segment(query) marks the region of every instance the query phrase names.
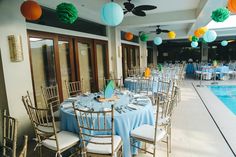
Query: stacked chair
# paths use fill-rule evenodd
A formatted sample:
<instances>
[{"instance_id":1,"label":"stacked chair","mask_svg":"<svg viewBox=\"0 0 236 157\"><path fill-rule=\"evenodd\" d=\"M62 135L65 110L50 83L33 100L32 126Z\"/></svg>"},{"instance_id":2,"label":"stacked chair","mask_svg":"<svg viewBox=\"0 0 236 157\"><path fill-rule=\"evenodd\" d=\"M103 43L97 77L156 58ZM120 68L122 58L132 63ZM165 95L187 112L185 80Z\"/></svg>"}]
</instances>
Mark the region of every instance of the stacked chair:
<instances>
[{"instance_id":1,"label":"stacked chair","mask_svg":"<svg viewBox=\"0 0 236 157\"><path fill-rule=\"evenodd\" d=\"M3 157L16 157L17 141L17 133L18 121L14 118L8 115L7 116L6 110L4 110L3 121L3 151L1 155ZM27 155L27 147L28 137L26 134L24 137L24 144L22 149L18 157L26 157Z\"/></svg>"}]
</instances>

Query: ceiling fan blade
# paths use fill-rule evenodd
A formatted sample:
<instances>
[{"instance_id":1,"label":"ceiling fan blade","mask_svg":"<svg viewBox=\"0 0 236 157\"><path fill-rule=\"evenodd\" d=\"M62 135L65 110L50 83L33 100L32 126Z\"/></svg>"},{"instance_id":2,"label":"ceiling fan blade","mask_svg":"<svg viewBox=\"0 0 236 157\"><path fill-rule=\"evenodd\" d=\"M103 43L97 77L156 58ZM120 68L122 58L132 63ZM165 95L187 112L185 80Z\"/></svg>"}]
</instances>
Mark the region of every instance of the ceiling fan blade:
<instances>
[{"instance_id":1,"label":"ceiling fan blade","mask_svg":"<svg viewBox=\"0 0 236 157\"><path fill-rule=\"evenodd\" d=\"M128 10L124 10L124 14L127 14L129 11Z\"/></svg>"},{"instance_id":2,"label":"ceiling fan blade","mask_svg":"<svg viewBox=\"0 0 236 157\"><path fill-rule=\"evenodd\" d=\"M140 10L152 10L158 8L156 6L148 5L141 5L136 7L133 9Z\"/></svg>"},{"instance_id":3,"label":"ceiling fan blade","mask_svg":"<svg viewBox=\"0 0 236 157\"><path fill-rule=\"evenodd\" d=\"M169 33L171 31L167 30L160 30L164 33Z\"/></svg>"},{"instance_id":4,"label":"ceiling fan blade","mask_svg":"<svg viewBox=\"0 0 236 157\"><path fill-rule=\"evenodd\" d=\"M150 31L150 33L156 33L156 31Z\"/></svg>"},{"instance_id":5,"label":"ceiling fan blade","mask_svg":"<svg viewBox=\"0 0 236 157\"><path fill-rule=\"evenodd\" d=\"M140 10L133 9L132 12L134 15L139 16L143 16L141 17L146 16L146 13L144 11Z\"/></svg>"}]
</instances>

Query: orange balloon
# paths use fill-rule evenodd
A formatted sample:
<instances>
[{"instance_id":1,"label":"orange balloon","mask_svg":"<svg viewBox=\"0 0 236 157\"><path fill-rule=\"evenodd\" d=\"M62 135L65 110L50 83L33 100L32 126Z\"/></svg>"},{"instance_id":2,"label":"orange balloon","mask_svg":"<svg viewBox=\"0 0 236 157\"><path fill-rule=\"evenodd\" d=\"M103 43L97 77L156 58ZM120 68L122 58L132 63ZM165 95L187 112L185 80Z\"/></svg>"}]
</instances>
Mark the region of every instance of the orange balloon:
<instances>
[{"instance_id":1,"label":"orange balloon","mask_svg":"<svg viewBox=\"0 0 236 157\"><path fill-rule=\"evenodd\" d=\"M236 13L236 0L228 0L228 5L227 6L229 10L233 13Z\"/></svg>"},{"instance_id":2,"label":"orange balloon","mask_svg":"<svg viewBox=\"0 0 236 157\"><path fill-rule=\"evenodd\" d=\"M23 2L21 6L21 12L24 17L28 20L36 20L40 18L42 14L42 10L40 5L36 2L32 0L28 0L28 1Z\"/></svg>"},{"instance_id":3,"label":"orange balloon","mask_svg":"<svg viewBox=\"0 0 236 157\"><path fill-rule=\"evenodd\" d=\"M125 35L125 39L129 41L133 39L133 34L130 32L126 32Z\"/></svg>"},{"instance_id":4,"label":"orange balloon","mask_svg":"<svg viewBox=\"0 0 236 157\"><path fill-rule=\"evenodd\" d=\"M199 32L199 29L197 29L194 33L195 36L199 38L203 35Z\"/></svg>"}]
</instances>

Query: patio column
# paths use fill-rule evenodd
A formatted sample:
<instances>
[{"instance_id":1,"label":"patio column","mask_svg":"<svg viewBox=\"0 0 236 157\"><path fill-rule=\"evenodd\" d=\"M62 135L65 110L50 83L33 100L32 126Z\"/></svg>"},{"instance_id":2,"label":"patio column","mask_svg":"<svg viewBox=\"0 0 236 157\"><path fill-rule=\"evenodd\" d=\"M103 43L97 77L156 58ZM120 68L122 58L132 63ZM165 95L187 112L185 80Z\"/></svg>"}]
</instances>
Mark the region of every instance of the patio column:
<instances>
[{"instance_id":1,"label":"patio column","mask_svg":"<svg viewBox=\"0 0 236 157\"><path fill-rule=\"evenodd\" d=\"M204 62L208 62L208 44L206 43L201 42L200 48L201 56L201 61Z\"/></svg>"}]
</instances>

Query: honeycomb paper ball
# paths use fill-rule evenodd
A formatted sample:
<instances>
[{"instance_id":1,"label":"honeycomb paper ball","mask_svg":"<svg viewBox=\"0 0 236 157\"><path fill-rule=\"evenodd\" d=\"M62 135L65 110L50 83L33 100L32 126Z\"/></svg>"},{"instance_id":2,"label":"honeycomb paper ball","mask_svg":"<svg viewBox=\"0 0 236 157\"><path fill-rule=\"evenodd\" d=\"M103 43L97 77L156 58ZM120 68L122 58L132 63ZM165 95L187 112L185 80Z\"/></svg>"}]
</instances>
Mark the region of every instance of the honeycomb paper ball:
<instances>
[{"instance_id":1,"label":"honeycomb paper ball","mask_svg":"<svg viewBox=\"0 0 236 157\"><path fill-rule=\"evenodd\" d=\"M168 34L168 38L171 39L175 39L176 37L176 33L174 31L170 31Z\"/></svg>"},{"instance_id":2,"label":"honeycomb paper ball","mask_svg":"<svg viewBox=\"0 0 236 157\"><path fill-rule=\"evenodd\" d=\"M69 3L62 3L58 5L56 9L57 14L60 21L67 24L71 24L75 22L75 21L78 17L78 12L76 8L73 4Z\"/></svg>"}]
</instances>

